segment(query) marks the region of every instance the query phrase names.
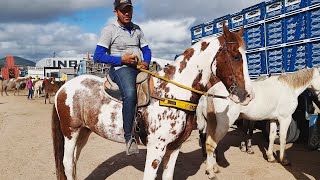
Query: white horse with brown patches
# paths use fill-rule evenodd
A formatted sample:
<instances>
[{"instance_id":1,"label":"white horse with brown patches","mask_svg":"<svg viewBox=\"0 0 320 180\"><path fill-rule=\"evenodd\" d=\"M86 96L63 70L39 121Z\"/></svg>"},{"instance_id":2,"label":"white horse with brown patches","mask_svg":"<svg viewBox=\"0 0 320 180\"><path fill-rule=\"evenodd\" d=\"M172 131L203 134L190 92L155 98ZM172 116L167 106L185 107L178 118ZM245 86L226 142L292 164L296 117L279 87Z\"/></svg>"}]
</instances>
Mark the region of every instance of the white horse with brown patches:
<instances>
[{"instance_id":1,"label":"white horse with brown patches","mask_svg":"<svg viewBox=\"0 0 320 180\"><path fill-rule=\"evenodd\" d=\"M5 92L6 95L9 96L7 92L8 89L14 89L14 94L15 96L17 92L19 96L19 94L20 88L23 83L26 83L27 77L19 77L16 79L12 78L10 79L4 80L6 79L0 78L0 79L1 96L3 96L3 92Z\"/></svg>"},{"instance_id":2,"label":"white horse with brown patches","mask_svg":"<svg viewBox=\"0 0 320 180\"><path fill-rule=\"evenodd\" d=\"M76 179L76 164L81 150L86 143L91 132L93 132L107 139L118 142L124 143L123 123L121 110L122 108L122 102L114 101L104 90L104 79L90 75L81 75L67 82L60 88L55 97L55 105L53 109L52 128L57 179ZM175 82L200 91L206 91L206 87L210 87L213 82L213 75L216 75L225 85L230 91L230 96L236 103L247 104L253 97L247 67L246 57L244 51L244 42L242 38L243 29L236 33L231 32L224 26L224 35L219 37L211 37L195 44L184 52L174 63L158 73ZM160 106L158 99L151 99L150 104L146 107L139 108L138 113L142 114L141 119L148 135L147 140L147 154L143 179L147 180L156 178L157 171L161 162L163 162L164 169L162 179L168 180L173 178L174 169L181 145L190 135L195 126L195 113L173 108ZM197 104L200 97L200 95L174 85L156 78L152 76L154 83L154 90L153 95L163 98L170 98L188 101Z\"/></svg>"},{"instance_id":3,"label":"white horse with brown patches","mask_svg":"<svg viewBox=\"0 0 320 180\"><path fill-rule=\"evenodd\" d=\"M266 153L269 162L275 162L275 158L273 154L273 146L276 135L277 126L276 121L278 121L280 125L280 153L279 160L282 165L287 165L291 162L285 157L285 148L287 132L289 126L294 112L298 104L298 96L307 89L312 90L319 100L320 98L320 68L315 68L313 69L309 69L301 70L291 74L286 74L278 76L273 76L266 79L257 81L252 83L255 94L255 98L246 106L242 106L233 102L229 99L221 99L202 96L199 101L197 109L197 116L198 128L201 129L206 130L207 134L206 146L207 156L207 166L206 170L210 179L216 178L215 172L218 172L218 168L214 152L219 142L226 134L231 126L238 118L255 121L265 120L266 119L271 120L270 126L269 145L268 149ZM227 88L226 90L221 83L210 88L207 92L223 95L228 94Z\"/></svg>"}]
</instances>

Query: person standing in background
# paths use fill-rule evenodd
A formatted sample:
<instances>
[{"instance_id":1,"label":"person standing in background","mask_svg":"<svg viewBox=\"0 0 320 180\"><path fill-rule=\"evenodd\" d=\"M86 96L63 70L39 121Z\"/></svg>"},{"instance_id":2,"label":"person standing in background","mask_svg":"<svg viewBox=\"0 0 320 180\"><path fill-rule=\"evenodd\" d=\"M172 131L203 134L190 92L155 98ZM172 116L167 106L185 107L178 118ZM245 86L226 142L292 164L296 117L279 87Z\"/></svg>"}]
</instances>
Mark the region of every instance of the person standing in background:
<instances>
[{"instance_id":1,"label":"person standing in background","mask_svg":"<svg viewBox=\"0 0 320 180\"><path fill-rule=\"evenodd\" d=\"M33 99L33 86L32 77L30 76L27 81L26 85L28 89L28 99Z\"/></svg>"}]
</instances>

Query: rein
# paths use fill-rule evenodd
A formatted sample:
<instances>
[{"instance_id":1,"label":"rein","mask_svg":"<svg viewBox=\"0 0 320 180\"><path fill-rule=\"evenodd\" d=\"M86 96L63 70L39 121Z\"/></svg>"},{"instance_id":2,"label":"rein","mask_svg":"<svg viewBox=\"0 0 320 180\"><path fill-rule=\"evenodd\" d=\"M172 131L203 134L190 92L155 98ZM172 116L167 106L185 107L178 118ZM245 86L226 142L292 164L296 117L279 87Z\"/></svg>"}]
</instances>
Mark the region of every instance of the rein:
<instances>
[{"instance_id":1,"label":"rein","mask_svg":"<svg viewBox=\"0 0 320 180\"><path fill-rule=\"evenodd\" d=\"M158 74L151 71L140 68L139 67L138 65L137 68L137 69L141 70L140 71L148 73L152 75L153 76L168 82L177 86L181 88L186 89L188 90L202 95L215 97L217 98L221 98L225 99L229 97L217 95L215 95L205 92L197 90L193 88L188 87L173 81Z\"/></svg>"}]
</instances>

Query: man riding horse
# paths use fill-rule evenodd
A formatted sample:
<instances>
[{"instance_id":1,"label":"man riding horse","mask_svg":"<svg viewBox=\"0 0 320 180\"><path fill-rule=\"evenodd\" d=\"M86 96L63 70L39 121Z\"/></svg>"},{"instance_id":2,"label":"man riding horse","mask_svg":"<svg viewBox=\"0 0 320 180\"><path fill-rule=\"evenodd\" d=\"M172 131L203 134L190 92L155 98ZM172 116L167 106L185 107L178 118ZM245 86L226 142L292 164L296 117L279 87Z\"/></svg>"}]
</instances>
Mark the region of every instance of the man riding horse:
<instances>
[{"instance_id":1,"label":"man riding horse","mask_svg":"<svg viewBox=\"0 0 320 180\"><path fill-rule=\"evenodd\" d=\"M142 31L139 26L131 22L133 13L133 6L130 0L114 0L114 13L118 20L112 24L107 26L103 29L94 54L94 58L95 62L111 64L110 75L111 79L118 85L123 99L123 109L122 107L124 133L126 145L126 154L131 155L139 152L137 143L132 136L133 122L135 117L137 100L136 83L136 78L139 71L133 66L137 64L136 59L140 55L140 51L142 51L144 62L141 63L141 69L147 69L151 59L151 52L145 39Z\"/></svg>"}]
</instances>

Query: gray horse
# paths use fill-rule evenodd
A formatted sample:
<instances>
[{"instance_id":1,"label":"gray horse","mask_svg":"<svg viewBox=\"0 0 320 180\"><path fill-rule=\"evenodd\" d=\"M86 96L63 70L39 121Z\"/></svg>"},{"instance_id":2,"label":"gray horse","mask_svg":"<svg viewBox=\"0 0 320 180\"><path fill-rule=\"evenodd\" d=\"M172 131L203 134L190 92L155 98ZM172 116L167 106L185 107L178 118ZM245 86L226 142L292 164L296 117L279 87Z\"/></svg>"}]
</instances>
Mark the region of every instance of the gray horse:
<instances>
[{"instance_id":1,"label":"gray horse","mask_svg":"<svg viewBox=\"0 0 320 180\"><path fill-rule=\"evenodd\" d=\"M1 77L0 78L1 95L2 97L4 91L7 96L8 96L7 90L10 89L14 89L14 94L15 96L17 91L19 96L19 91L22 84L26 83L26 79L28 78L21 78L13 79L15 78L9 79L6 80Z\"/></svg>"}]
</instances>

